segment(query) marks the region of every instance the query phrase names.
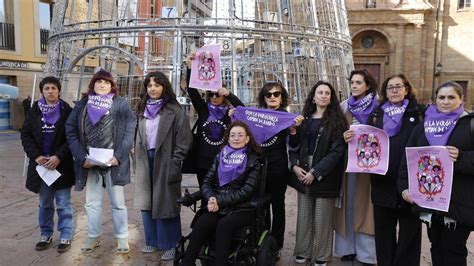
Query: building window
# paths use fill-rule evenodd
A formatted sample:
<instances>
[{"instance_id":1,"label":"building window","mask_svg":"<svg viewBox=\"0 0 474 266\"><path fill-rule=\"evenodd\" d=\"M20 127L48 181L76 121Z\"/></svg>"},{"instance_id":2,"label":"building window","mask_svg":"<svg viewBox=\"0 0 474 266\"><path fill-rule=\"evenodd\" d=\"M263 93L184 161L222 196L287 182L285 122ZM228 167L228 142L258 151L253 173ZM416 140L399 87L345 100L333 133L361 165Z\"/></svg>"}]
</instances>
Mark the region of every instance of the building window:
<instances>
[{"instance_id":1,"label":"building window","mask_svg":"<svg viewBox=\"0 0 474 266\"><path fill-rule=\"evenodd\" d=\"M15 50L15 39L13 19L13 4L12 0L0 0L0 49L11 50Z\"/></svg>"},{"instance_id":2,"label":"building window","mask_svg":"<svg viewBox=\"0 0 474 266\"><path fill-rule=\"evenodd\" d=\"M376 0L365 0L366 8L376 8Z\"/></svg>"},{"instance_id":3,"label":"building window","mask_svg":"<svg viewBox=\"0 0 474 266\"><path fill-rule=\"evenodd\" d=\"M374 40L371 36L367 36L363 38L362 38L361 42L361 46L364 48L369 49L373 47L374 45Z\"/></svg>"},{"instance_id":4,"label":"building window","mask_svg":"<svg viewBox=\"0 0 474 266\"><path fill-rule=\"evenodd\" d=\"M463 9L470 8L471 6L471 0L457 0L459 1L458 4L458 9Z\"/></svg>"},{"instance_id":5,"label":"building window","mask_svg":"<svg viewBox=\"0 0 474 266\"><path fill-rule=\"evenodd\" d=\"M47 51L47 42L48 40L51 27L52 15L52 5L51 5L47 3L40 2L39 5L39 11L40 33L40 47L41 53L45 54Z\"/></svg>"}]
</instances>

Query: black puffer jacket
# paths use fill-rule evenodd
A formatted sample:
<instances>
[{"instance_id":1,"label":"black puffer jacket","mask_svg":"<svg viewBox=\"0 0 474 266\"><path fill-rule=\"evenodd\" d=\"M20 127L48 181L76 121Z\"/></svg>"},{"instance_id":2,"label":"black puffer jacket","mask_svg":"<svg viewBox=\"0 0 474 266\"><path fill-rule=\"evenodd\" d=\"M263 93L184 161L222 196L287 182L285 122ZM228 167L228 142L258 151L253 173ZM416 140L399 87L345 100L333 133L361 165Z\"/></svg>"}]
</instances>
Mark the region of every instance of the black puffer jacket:
<instances>
[{"instance_id":1,"label":"black puffer jacket","mask_svg":"<svg viewBox=\"0 0 474 266\"><path fill-rule=\"evenodd\" d=\"M326 125L322 124L319 130L315 146L315 150L313 154L313 162L311 166L308 165L308 141L307 137L308 131L308 127L311 123L311 117L305 117L304 121L297 129L297 135L290 135L289 152L291 165L290 169L297 165L308 171L312 169L315 179L310 186L310 195L314 197L327 198L334 198L339 195L344 168L344 160L346 149L346 145L342 136L342 129L334 132L329 129ZM291 170L293 180L296 178Z\"/></svg>"},{"instance_id":2,"label":"black puffer jacket","mask_svg":"<svg viewBox=\"0 0 474 266\"><path fill-rule=\"evenodd\" d=\"M454 164L454 170L451 197L449 209L447 213L422 208L414 205L415 212L436 212L469 226L474 226L474 137L470 127L471 120L474 119L474 112L463 116L458 120L453 131L448 139L447 146L453 146L459 149L459 154L457 160ZM430 146L424 133L424 125L422 121L414 129L407 143L407 147L413 147ZM408 173L407 169L406 156L403 156L401 164L398 185L399 194L408 188Z\"/></svg>"},{"instance_id":3,"label":"black puffer jacket","mask_svg":"<svg viewBox=\"0 0 474 266\"><path fill-rule=\"evenodd\" d=\"M401 196L398 192L397 182L401 160L405 152L406 144L410 135L414 128L420 121L420 116L422 116L424 109L423 105L418 105L416 100L411 99L403 115L401 129L397 135L390 137L389 158L388 172L384 175L371 174L371 186L372 184L371 195L373 204L384 207L392 208L405 207L410 206L401 197ZM384 113L380 106L386 102L384 102L372 113L367 123L378 128L383 129L383 125Z\"/></svg>"},{"instance_id":4,"label":"black puffer jacket","mask_svg":"<svg viewBox=\"0 0 474 266\"><path fill-rule=\"evenodd\" d=\"M26 183L26 188L34 193L38 193L42 180L36 171L37 164L34 160L39 156L44 155L43 151L42 114L36 101L32 107L28 112L20 132L21 132L21 139L24 150L28 157L29 161ZM65 131L65 123L72 109L67 103L61 100L61 115L55 125L55 129L53 138L53 142L51 147L52 155L56 155L60 159L60 163L56 169L62 175L52 184L52 188L59 189L70 187L74 185L75 179L72 156L68 147Z\"/></svg>"},{"instance_id":5,"label":"black puffer jacket","mask_svg":"<svg viewBox=\"0 0 474 266\"><path fill-rule=\"evenodd\" d=\"M221 187L219 185L218 175L217 171L219 163L219 154L216 155L214 161L205 178L201 190L206 203L210 197L215 197L219 206L219 213L225 214L239 208L244 208L248 205L252 198L254 198L259 190L261 178L263 161L260 157L255 154L250 153L248 156L246 167L242 175L229 183Z\"/></svg>"}]
</instances>

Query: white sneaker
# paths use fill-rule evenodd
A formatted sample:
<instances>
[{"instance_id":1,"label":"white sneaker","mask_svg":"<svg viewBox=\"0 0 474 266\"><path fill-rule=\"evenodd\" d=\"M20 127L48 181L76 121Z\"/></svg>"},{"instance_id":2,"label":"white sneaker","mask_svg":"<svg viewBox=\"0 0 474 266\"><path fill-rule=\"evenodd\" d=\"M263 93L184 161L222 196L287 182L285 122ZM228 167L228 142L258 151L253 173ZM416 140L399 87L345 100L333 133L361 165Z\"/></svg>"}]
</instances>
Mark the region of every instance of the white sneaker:
<instances>
[{"instance_id":1,"label":"white sneaker","mask_svg":"<svg viewBox=\"0 0 474 266\"><path fill-rule=\"evenodd\" d=\"M142 250L143 253L152 253L157 251L159 249L155 246L147 245L143 247Z\"/></svg>"},{"instance_id":2,"label":"white sneaker","mask_svg":"<svg viewBox=\"0 0 474 266\"><path fill-rule=\"evenodd\" d=\"M175 258L175 248L171 248L173 249L166 250L164 254L161 256L161 260L167 261L172 260Z\"/></svg>"},{"instance_id":3,"label":"white sneaker","mask_svg":"<svg viewBox=\"0 0 474 266\"><path fill-rule=\"evenodd\" d=\"M298 255L296 255L294 260L296 263L301 264L306 263L308 260L308 258Z\"/></svg>"}]
</instances>

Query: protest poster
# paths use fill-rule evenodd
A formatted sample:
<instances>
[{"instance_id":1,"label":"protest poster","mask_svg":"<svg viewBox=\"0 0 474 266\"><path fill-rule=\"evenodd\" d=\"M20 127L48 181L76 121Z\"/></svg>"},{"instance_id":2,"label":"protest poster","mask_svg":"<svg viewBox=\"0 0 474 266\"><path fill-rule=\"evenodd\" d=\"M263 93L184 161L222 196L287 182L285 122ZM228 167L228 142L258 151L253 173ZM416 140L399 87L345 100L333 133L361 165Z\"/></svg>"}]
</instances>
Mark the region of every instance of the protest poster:
<instances>
[{"instance_id":1,"label":"protest poster","mask_svg":"<svg viewBox=\"0 0 474 266\"><path fill-rule=\"evenodd\" d=\"M216 91L222 88L222 82L220 60L220 52L221 48L219 43L204 46L195 52L195 57L192 61L191 70L191 74L189 86L193 88L212 91Z\"/></svg>"},{"instance_id":2,"label":"protest poster","mask_svg":"<svg viewBox=\"0 0 474 266\"><path fill-rule=\"evenodd\" d=\"M453 161L449 156L449 152L445 146L426 146L424 147L406 147L406 153L408 172L408 176L409 192L412 199L418 206L435 210L447 212L449 208L451 193L453 174Z\"/></svg>"},{"instance_id":3,"label":"protest poster","mask_svg":"<svg viewBox=\"0 0 474 266\"><path fill-rule=\"evenodd\" d=\"M385 131L376 127L365 125L351 125L350 129L354 131L354 137L348 144L348 163L346 172L353 173L370 173L384 175L388 171L389 149L389 138Z\"/></svg>"},{"instance_id":4,"label":"protest poster","mask_svg":"<svg viewBox=\"0 0 474 266\"><path fill-rule=\"evenodd\" d=\"M281 111L238 106L236 109L234 115L234 119L242 121L247 124L252 132L256 141L261 144L273 137L277 134L282 130L288 128L294 124L294 119L299 115L295 114Z\"/></svg>"}]
</instances>

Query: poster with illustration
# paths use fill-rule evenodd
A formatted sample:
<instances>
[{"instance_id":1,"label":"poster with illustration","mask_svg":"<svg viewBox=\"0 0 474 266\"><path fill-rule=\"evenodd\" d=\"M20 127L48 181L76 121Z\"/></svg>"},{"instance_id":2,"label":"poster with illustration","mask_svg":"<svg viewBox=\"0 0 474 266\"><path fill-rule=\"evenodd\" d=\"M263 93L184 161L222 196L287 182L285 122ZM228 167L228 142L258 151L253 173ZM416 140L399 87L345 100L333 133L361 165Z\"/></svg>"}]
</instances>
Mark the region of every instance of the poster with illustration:
<instances>
[{"instance_id":1,"label":"poster with illustration","mask_svg":"<svg viewBox=\"0 0 474 266\"><path fill-rule=\"evenodd\" d=\"M406 147L407 167L408 165L409 192L414 202L421 207L448 212L451 194L453 171L453 162L449 156L449 151L443 146L427 146L425 147Z\"/></svg>"},{"instance_id":2,"label":"poster with illustration","mask_svg":"<svg viewBox=\"0 0 474 266\"><path fill-rule=\"evenodd\" d=\"M350 129L354 131L354 136L351 142L348 143L348 163L346 172L353 173L370 173L384 175L388 171L389 149L389 138L385 131L376 127L365 125L351 125Z\"/></svg>"},{"instance_id":3,"label":"poster with illustration","mask_svg":"<svg viewBox=\"0 0 474 266\"><path fill-rule=\"evenodd\" d=\"M216 91L222 87L222 82L220 60L220 53L221 49L220 44L210 44L203 47L196 51L195 56L192 62L191 68L190 87L199 89L212 91Z\"/></svg>"}]
</instances>

